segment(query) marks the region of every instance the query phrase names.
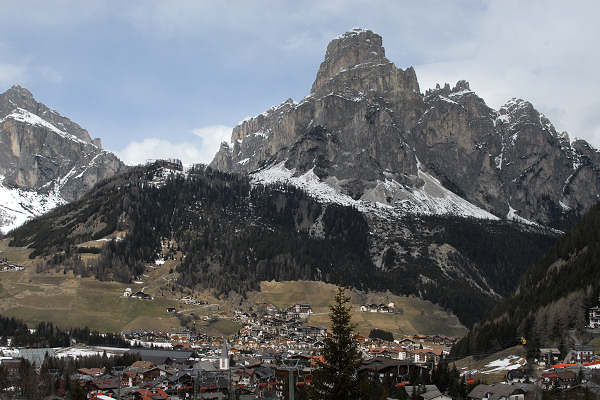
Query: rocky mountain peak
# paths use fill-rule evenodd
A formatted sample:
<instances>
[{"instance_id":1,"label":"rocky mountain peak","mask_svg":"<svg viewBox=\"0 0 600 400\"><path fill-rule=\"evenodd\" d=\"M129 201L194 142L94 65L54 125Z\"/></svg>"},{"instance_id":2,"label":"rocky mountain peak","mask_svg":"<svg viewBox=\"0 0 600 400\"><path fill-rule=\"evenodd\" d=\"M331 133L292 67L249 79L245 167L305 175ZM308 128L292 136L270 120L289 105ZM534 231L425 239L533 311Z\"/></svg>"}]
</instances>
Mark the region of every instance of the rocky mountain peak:
<instances>
[{"instance_id":1,"label":"rocky mountain peak","mask_svg":"<svg viewBox=\"0 0 600 400\"><path fill-rule=\"evenodd\" d=\"M80 126L42 103L37 101L29 90L18 85L14 85L3 93L0 93L0 118L4 118L15 113L23 115L31 113L52 125L58 130L74 136L78 139L90 144L94 144L88 132Z\"/></svg>"},{"instance_id":2,"label":"rocky mountain peak","mask_svg":"<svg viewBox=\"0 0 600 400\"><path fill-rule=\"evenodd\" d=\"M566 228L600 198L600 153L585 146L585 142L571 144L567 135L558 133L552 123L528 101L513 98L498 110L489 107L463 79L452 85L447 83L421 94L414 68L400 69L386 59L381 36L368 30L354 29L339 36L330 43L309 95L297 104L290 100L245 121L233 129L230 146L222 146L211 164L215 169L252 174L253 179L269 182L278 179L289 179L303 187L322 183L317 192L332 191L357 201L376 202L404 212L418 212L505 218L531 224L537 223L561 229Z\"/></svg>"},{"instance_id":3,"label":"rocky mountain peak","mask_svg":"<svg viewBox=\"0 0 600 400\"><path fill-rule=\"evenodd\" d=\"M10 96L13 97L29 98L33 99L33 95L32 94L29 90L25 88L15 84L8 89L6 93Z\"/></svg>"},{"instance_id":4,"label":"rocky mountain peak","mask_svg":"<svg viewBox=\"0 0 600 400\"><path fill-rule=\"evenodd\" d=\"M101 150L101 142L99 138L92 140L88 132L76 123L58 113L35 99L30 91L16 84L0 95L0 231L5 232L21 224L31 217L44 213L56 206L79 198L99 181L126 169L123 164L114 154Z\"/></svg>"},{"instance_id":5,"label":"rocky mountain peak","mask_svg":"<svg viewBox=\"0 0 600 400\"><path fill-rule=\"evenodd\" d=\"M385 56L385 51L382 45L382 37L370 30L366 30L358 28L355 28L345 33L340 35L330 42L327 48L325 58L321 65L314 83L311 92L317 92L326 82L342 72L348 71L358 67L363 66L382 64L389 64L390 62Z\"/></svg>"}]
</instances>

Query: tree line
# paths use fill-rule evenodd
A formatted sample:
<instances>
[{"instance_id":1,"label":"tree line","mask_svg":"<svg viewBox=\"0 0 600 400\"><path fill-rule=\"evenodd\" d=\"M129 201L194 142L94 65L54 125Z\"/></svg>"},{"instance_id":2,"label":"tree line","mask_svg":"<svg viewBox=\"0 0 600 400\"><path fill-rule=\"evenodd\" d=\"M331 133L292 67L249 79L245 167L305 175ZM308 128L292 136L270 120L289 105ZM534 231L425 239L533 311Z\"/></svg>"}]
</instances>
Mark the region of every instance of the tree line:
<instances>
[{"instance_id":1,"label":"tree line","mask_svg":"<svg viewBox=\"0 0 600 400\"><path fill-rule=\"evenodd\" d=\"M104 346L129 347L129 344L119 334L109 333L101 333L95 330L91 330L87 327L67 329L61 329L48 322L40 322L33 329L29 329L27 325L21 320L11 317L0 316L0 344L7 345L10 339L11 345L17 347L34 347L38 348L49 347L66 347L71 345L73 341L94 346Z\"/></svg>"}]
</instances>

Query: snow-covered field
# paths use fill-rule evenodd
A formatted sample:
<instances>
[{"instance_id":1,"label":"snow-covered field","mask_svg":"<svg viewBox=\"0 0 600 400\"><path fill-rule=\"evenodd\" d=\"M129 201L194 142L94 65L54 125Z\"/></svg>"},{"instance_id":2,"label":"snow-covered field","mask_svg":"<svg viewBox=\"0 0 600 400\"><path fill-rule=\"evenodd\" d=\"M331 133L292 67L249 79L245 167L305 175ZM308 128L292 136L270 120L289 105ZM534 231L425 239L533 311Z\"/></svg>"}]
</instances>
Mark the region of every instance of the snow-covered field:
<instances>
[{"instance_id":1,"label":"snow-covered field","mask_svg":"<svg viewBox=\"0 0 600 400\"><path fill-rule=\"evenodd\" d=\"M461 374L465 375L484 374L491 374L513 370L521 368L526 364L525 358L520 356L514 355L509 355L509 356L491 361L486 364L482 367L476 368L470 368L466 366L461 370Z\"/></svg>"}]
</instances>

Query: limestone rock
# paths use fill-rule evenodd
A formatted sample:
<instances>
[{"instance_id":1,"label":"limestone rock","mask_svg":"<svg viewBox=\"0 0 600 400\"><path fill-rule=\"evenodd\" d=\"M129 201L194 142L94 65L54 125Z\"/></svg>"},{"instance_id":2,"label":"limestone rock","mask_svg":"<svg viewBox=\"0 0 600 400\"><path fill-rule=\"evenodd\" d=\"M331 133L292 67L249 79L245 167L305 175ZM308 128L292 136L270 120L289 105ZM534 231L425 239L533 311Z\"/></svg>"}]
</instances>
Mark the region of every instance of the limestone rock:
<instances>
[{"instance_id":1,"label":"limestone rock","mask_svg":"<svg viewBox=\"0 0 600 400\"><path fill-rule=\"evenodd\" d=\"M386 58L381 36L368 30L354 29L335 38L329 45L309 95L298 104L290 99L260 115L249 119L234 128L230 146L221 147L210 166L226 171L252 174L282 163L297 177L312 171L323 182L327 182L342 194L357 199L374 201L410 212L410 204L428 195L440 202L439 213L452 213L454 209L446 207L451 196L435 185L440 184L472 205L499 217L565 229L600 199L600 154L583 140L570 143L567 133L558 133L550 121L527 101L512 99L498 110L491 109L462 79L453 88L447 83L421 94L414 68L399 69ZM437 188L428 194L426 181Z\"/></svg>"},{"instance_id":2,"label":"limestone rock","mask_svg":"<svg viewBox=\"0 0 600 400\"><path fill-rule=\"evenodd\" d=\"M18 86L14 86L0 95L0 190L3 204L0 208L0 228L4 231L19 225L29 218L50 210L53 206L78 199L100 180L110 177L126 168L124 164L113 154L101 149L99 139L92 140L86 130L43 104L36 101L28 90Z\"/></svg>"}]
</instances>

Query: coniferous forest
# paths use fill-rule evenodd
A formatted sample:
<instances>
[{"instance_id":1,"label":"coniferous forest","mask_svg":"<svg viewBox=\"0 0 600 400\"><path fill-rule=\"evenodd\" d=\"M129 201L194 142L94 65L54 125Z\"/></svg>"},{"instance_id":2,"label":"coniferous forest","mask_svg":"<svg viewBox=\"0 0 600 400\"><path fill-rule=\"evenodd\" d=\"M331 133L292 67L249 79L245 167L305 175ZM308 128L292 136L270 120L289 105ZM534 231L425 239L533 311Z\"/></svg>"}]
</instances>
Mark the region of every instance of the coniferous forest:
<instances>
[{"instance_id":1,"label":"coniferous forest","mask_svg":"<svg viewBox=\"0 0 600 400\"><path fill-rule=\"evenodd\" d=\"M475 326L453 349L454 355L459 356L470 354L494 351L519 343L521 337L524 337L531 352L540 347L556 346L561 347L565 346L568 333L573 330L582 336L587 320L587 309L599 304L600 286L600 270L598 262L600 258L600 204L593 207L575 227L552 247L543 258L525 273L514 296L508 297L499 303L485 320Z\"/></svg>"},{"instance_id":2,"label":"coniferous forest","mask_svg":"<svg viewBox=\"0 0 600 400\"><path fill-rule=\"evenodd\" d=\"M86 344L94 346L105 346L128 347L128 343L118 334L93 331L86 327L69 329L61 329L48 322L39 322L31 331L22 320L0 316L0 345L7 345L7 338L12 338L12 345L19 347L63 347L70 346L73 342Z\"/></svg>"},{"instance_id":3,"label":"coniferous forest","mask_svg":"<svg viewBox=\"0 0 600 400\"><path fill-rule=\"evenodd\" d=\"M41 256L46 261L37 268L61 267L83 276L94 276L98 279L130 282L142 274L146 265L162 255L178 260L179 286L211 288L217 296L228 296L232 291L244 295L250 290L256 290L263 280L319 280L365 290L388 290L398 294L416 294L456 313L463 323L470 326L492 307L499 298L480 288L493 281L498 295L510 295L515 288L519 277L555 240L555 236L538 230L524 229L512 223L452 217L408 216L402 220L402 225L414 231L430 232L421 245L425 251L430 242L449 243L461 254L453 260L464 269L477 272L482 278L476 282L457 278L447 285L439 283L449 279L427 252L412 252L401 256L389 248L383 259L384 266L375 266L370 249L372 234L367 217L353 207L320 203L298 188L284 185L251 185L248 177L220 172L201 165L194 168L185 175L167 173L156 165L132 168L126 173L100 183L81 200L68 204L28 223L11 233L12 245L33 247L32 257ZM88 241L102 238L114 232L128 232L122 240L109 241L101 250L77 245ZM86 252L97 254L95 261L83 262L80 255ZM413 243L398 243L408 248ZM423 275L435 279L423 280Z\"/></svg>"}]
</instances>

